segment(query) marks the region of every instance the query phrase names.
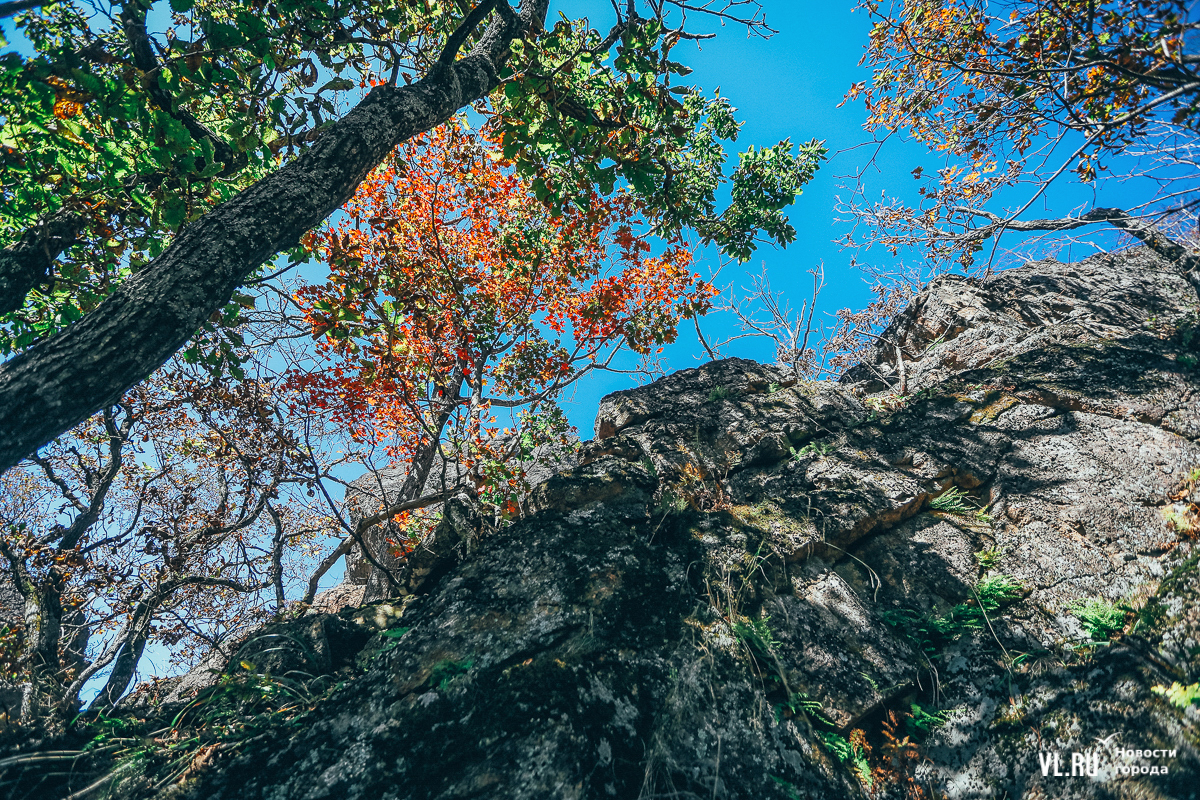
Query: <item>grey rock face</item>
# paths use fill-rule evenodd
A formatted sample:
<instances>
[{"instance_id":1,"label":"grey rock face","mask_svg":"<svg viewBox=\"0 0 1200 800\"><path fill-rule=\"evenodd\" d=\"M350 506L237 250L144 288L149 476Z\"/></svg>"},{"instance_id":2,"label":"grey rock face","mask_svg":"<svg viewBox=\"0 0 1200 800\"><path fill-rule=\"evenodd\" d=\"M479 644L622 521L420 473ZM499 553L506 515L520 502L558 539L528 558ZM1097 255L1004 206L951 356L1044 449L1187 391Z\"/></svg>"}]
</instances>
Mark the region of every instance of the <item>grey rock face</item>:
<instances>
[{"instance_id":1,"label":"grey rock face","mask_svg":"<svg viewBox=\"0 0 1200 800\"><path fill-rule=\"evenodd\" d=\"M985 287L945 277L924 291L890 331L904 344L911 397L896 399L868 367L839 384L790 382L773 368L734 358L606 397L579 463L535 488L524 519L479 536L468 555L448 555L473 524L467 504L448 517L397 620L358 656L358 670L285 735L247 741L171 790L173 797L212 798L774 798L932 797L1195 798L1200 714L1168 701L1164 688L1200 682L1200 549L1171 515L1200 501L1195 389L1194 295L1186 283L1143 252L1064 264L1043 262L1005 273ZM1078 606L1081 601L1118 602L1114 635L1087 633ZM1098 756L1096 776L1042 775L1043 752L1070 773L1072 752ZM1169 750L1174 755L1130 760L1117 750ZM886 377L893 352L880 351L869 366ZM1160 774L1124 774L1123 768L1154 765Z\"/></svg>"},{"instance_id":2,"label":"grey rock face","mask_svg":"<svg viewBox=\"0 0 1200 800\"><path fill-rule=\"evenodd\" d=\"M408 472L402 469L382 469L366 473L351 483L346 492L344 507L350 526L357 526L361 520L398 501ZM344 584L365 587L362 597L364 602L372 602L397 593L364 555L356 542L346 556ZM560 470L574 466L576 459L573 449L546 444L535 448L529 460L521 462L527 485L532 488L544 482ZM396 540L402 535L392 521L370 527L363 538L384 567L396 573L405 572L405 565L398 564L387 543L388 539ZM429 495L451 492L462 484L466 477L459 463L449 463L438 455L420 494Z\"/></svg>"}]
</instances>

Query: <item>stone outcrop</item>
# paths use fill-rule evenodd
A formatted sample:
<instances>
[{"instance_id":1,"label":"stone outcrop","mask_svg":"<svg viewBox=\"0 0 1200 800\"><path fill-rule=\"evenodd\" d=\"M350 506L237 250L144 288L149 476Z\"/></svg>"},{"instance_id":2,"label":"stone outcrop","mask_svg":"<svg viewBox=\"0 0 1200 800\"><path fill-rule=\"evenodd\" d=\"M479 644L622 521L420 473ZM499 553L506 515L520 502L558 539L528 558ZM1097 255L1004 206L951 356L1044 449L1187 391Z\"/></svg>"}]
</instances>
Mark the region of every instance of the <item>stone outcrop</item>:
<instances>
[{"instance_id":1,"label":"stone outcrop","mask_svg":"<svg viewBox=\"0 0 1200 800\"><path fill-rule=\"evenodd\" d=\"M446 547L457 547L460 558L474 537L456 535L453 542L444 540L425 542L401 565L386 542L400 540L405 536L391 520L368 528L363 538L382 566L401 576L404 592L418 591L426 576L426 570L447 566ZM367 472L351 483L346 490L344 509L351 527L356 527L363 519L400 500L407 473L404 469L389 468ZM359 586L358 598L367 603L396 595L396 590L364 555L359 544L355 542L346 556L343 584L331 591L336 595L349 595ZM526 486L532 489L560 470L573 466L576 460L573 448L546 442L534 448L527 459L518 463ZM453 495L467 478L458 462L448 462L438 454L422 489L421 495ZM325 597L326 603L332 602L333 597ZM441 508L440 502L431 508Z\"/></svg>"},{"instance_id":2,"label":"stone outcrop","mask_svg":"<svg viewBox=\"0 0 1200 800\"><path fill-rule=\"evenodd\" d=\"M1002 274L986 285L948 277L935 281L887 331L903 352L908 396L896 396L895 348L882 349L841 383L794 382L772 367L737 359L716 362L605 398L578 464L535 487L524 518L480 536L469 554L432 567L406 601L289 623L355 654L275 668L327 672L302 717L228 745L174 782L127 778L126 795L182 798L755 798L1191 798L1200 769L1200 709L1185 696L1200 679L1199 421L1194 393L1200 383L1195 295L1185 281L1147 253L1136 251L1067 265L1044 261ZM1071 777L1072 753L1087 753L1096 774ZM466 506L443 525L473 524ZM1126 749L1162 753L1132 759Z\"/></svg>"}]
</instances>

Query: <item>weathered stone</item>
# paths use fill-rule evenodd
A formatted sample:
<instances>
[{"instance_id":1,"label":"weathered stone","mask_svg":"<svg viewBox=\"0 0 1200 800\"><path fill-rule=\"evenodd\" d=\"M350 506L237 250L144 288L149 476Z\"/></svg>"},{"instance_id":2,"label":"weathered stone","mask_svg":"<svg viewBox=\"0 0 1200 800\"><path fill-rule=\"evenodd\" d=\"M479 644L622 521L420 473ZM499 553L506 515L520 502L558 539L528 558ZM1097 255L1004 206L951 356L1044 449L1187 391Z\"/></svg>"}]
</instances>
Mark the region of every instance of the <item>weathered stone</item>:
<instances>
[{"instance_id":1,"label":"weathered stone","mask_svg":"<svg viewBox=\"0 0 1200 800\"><path fill-rule=\"evenodd\" d=\"M790 383L775 368L737 359L716 362L605 398L579 464L540 484L525 503L525 516L496 531L481 523L464 497L403 574L405 603L341 612L345 624L381 631L357 654L355 672L283 736L264 736L239 744L168 792L173 798L640 798L854 798L869 794L860 767L873 768L871 797L932 797L1192 798L1200 768L1200 710L1169 703L1163 687L1200 682L1200 547L1167 516L1200 501L1195 391L1200 380L1183 328L1194 323L1194 292L1144 250L1066 265L1045 261L1001 274L985 285L949 277L936 280L889 329L904 345L910 397L890 396L895 350L884 346L842 383ZM1124 775L1116 749L1171 749L1167 775ZM1097 777L1043 776L1040 753L1057 754L1070 773L1072 752L1100 752ZM1091 635L1081 620L1080 601L1125 603L1114 632ZM854 767L850 741L868 744L870 758ZM299 633L329 622L316 616L291 623Z\"/></svg>"},{"instance_id":2,"label":"weathered stone","mask_svg":"<svg viewBox=\"0 0 1200 800\"><path fill-rule=\"evenodd\" d=\"M343 506L350 525L354 528L365 518L398 501L407 475L407 470L390 468L365 473L348 486ZM361 547L356 541L345 558L344 584L366 586L361 597L365 603L404 593L389 583L362 553ZM520 462L526 486L531 489L543 483L559 471L575 465L577 458L573 447L547 443L536 447L528 459ZM392 520L369 528L362 538L380 563L396 575L405 569L396 559L387 540L398 541L403 535ZM439 454L435 459L421 492L423 496L459 492L466 477L459 463L446 461ZM411 583L411 576L406 576L405 583ZM439 503L431 507L437 510Z\"/></svg>"}]
</instances>

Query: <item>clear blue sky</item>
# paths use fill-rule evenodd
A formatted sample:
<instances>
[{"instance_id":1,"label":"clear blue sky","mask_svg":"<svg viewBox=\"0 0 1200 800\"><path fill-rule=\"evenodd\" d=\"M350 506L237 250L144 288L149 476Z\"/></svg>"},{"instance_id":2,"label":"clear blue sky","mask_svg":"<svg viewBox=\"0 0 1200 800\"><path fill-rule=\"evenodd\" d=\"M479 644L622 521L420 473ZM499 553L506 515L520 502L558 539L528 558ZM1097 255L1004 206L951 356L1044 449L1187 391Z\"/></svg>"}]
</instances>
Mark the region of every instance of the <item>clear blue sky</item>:
<instances>
[{"instance_id":1,"label":"clear blue sky","mask_svg":"<svg viewBox=\"0 0 1200 800\"><path fill-rule=\"evenodd\" d=\"M744 124L735 148L769 145L786 138L799 143L814 138L824 140L831 154L864 141L865 111L860 101L837 108L852 83L865 79L869 73L858 65L870 28L865 14L852 12L853 2L811 3L792 0L762 0L768 24L779 32L767 40L747 37L744 29L730 24L720 28L698 16L691 17L697 29L715 31L719 35L696 46L677 45L671 55L695 70L686 80L708 92L718 89L732 102ZM773 287L794 296L794 307L808 297L812 280L806 271L823 261L828 284L820 298L819 311L831 312L842 307L863 307L871 298L860 272L849 268L850 254L837 246L833 240L847 230L843 224L835 227L833 210L839 182L836 175L850 173L863 154L859 151L835 157L821 169L789 213L798 238L785 249L761 248L748 264L727 266L717 282L742 287L766 265ZM590 438L599 397L632 384L626 375L599 375L582 383L565 406L583 438ZM909 189L914 182L909 172L919 162L924 149L896 144L884 153L880 162L884 170L872 180L873 189ZM680 330L679 340L665 351L667 369L693 367L706 359L690 324ZM603 31L613 17L607 0L551 0L551 15L561 11L570 17L588 15ZM764 339L741 339L724 349L722 355L773 360L773 346ZM708 339L722 339L740 332L726 315L711 315L702 322ZM710 253L700 270L716 266Z\"/></svg>"}]
</instances>

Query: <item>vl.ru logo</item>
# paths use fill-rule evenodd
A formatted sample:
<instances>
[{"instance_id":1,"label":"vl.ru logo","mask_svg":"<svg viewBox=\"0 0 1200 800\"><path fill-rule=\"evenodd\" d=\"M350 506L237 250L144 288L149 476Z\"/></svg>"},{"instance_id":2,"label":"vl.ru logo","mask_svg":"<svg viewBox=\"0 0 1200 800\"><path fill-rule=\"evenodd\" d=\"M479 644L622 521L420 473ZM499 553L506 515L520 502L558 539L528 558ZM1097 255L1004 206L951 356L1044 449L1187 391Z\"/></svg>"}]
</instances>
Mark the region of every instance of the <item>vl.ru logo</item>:
<instances>
[{"instance_id":1,"label":"vl.ru logo","mask_svg":"<svg viewBox=\"0 0 1200 800\"><path fill-rule=\"evenodd\" d=\"M1038 754L1043 776L1054 776L1058 777L1075 776L1082 776L1095 777L1099 774L1100 762L1100 752L1072 752L1070 762L1070 772L1064 772L1060 753L1043 751Z\"/></svg>"}]
</instances>

